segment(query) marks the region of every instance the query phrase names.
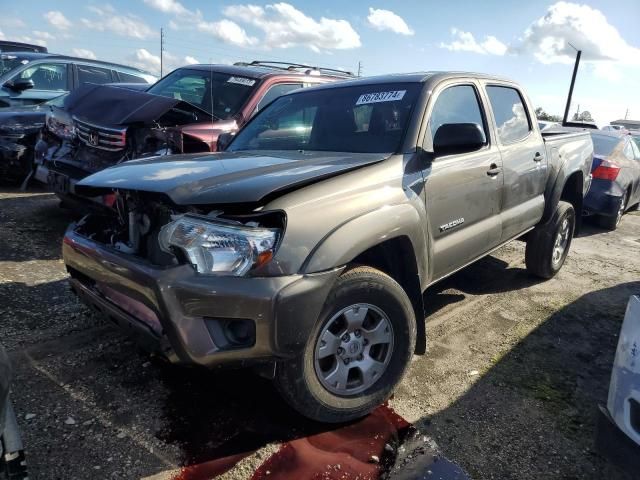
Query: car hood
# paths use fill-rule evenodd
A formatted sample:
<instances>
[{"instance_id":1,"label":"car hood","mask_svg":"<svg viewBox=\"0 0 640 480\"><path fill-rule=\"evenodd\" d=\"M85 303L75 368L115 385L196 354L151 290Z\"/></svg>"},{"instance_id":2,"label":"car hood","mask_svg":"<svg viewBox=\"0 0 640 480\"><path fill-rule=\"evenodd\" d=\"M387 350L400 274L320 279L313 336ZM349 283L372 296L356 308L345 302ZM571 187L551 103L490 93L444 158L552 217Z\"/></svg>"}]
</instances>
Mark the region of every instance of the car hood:
<instances>
[{"instance_id":1,"label":"car hood","mask_svg":"<svg viewBox=\"0 0 640 480\"><path fill-rule=\"evenodd\" d=\"M121 126L139 123L148 124L160 120L162 116L174 108L189 115L193 123L212 120L212 116L203 110L187 102L180 100L129 89L124 87L105 85L85 84L68 95L64 102L64 110L81 120L101 126Z\"/></svg>"},{"instance_id":2,"label":"car hood","mask_svg":"<svg viewBox=\"0 0 640 480\"><path fill-rule=\"evenodd\" d=\"M389 155L379 153L373 154L334 152L246 152L177 155L134 160L109 168L88 177L77 184L75 188L77 193L88 196L98 196L114 189L131 190L166 194L176 205L191 205L249 203L257 203L275 193L280 193L383 160Z\"/></svg>"},{"instance_id":3,"label":"car hood","mask_svg":"<svg viewBox=\"0 0 640 480\"><path fill-rule=\"evenodd\" d=\"M28 105L30 106L10 107L0 109L0 132L21 133L25 133L30 130L37 129L43 126L48 107L41 105Z\"/></svg>"}]
</instances>

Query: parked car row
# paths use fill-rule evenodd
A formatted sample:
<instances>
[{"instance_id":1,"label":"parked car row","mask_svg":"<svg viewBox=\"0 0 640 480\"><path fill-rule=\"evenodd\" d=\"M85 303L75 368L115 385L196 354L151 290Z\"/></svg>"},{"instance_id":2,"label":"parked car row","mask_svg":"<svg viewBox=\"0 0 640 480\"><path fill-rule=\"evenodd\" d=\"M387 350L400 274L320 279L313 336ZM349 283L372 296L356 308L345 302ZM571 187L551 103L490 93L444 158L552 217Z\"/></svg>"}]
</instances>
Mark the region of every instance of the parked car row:
<instances>
[{"instance_id":1,"label":"parked car row","mask_svg":"<svg viewBox=\"0 0 640 480\"><path fill-rule=\"evenodd\" d=\"M62 198L68 202L76 200L75 185L81 179L104 168L137 158L178 153L216 152L218 136L223 132L236 132L255 114L276 98L290 91L350 77L348 72L269 62L254 62L250 64L222 65L196 65L177 69L144 91L138 91L101 85L85 85L64 98L62 106L52 106L36 150L37 179L47 184Z\"/></svg>"}]
</instances>

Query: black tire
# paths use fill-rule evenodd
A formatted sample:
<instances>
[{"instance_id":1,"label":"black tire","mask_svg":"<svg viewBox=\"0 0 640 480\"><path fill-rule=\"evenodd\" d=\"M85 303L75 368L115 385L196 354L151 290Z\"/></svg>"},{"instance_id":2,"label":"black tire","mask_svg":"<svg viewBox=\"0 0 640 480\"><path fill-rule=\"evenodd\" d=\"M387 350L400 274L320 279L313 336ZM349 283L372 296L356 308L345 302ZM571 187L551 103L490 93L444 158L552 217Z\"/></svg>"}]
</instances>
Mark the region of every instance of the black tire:
<instances>
[{"instance_id":1,"label":"black tire","mask_svg":"<svg viewBox=\"0 0 640 480\"><path fill-rule=\"evenodd\" d=\"M552 278L561 268L569 251L575 228L576 218L573 206L569 203L564 201L560 201L554 214L551 220L546 224L537 226L534 230L530 232L527 240L525 256L525 261L527 269L533 275L546 279ZM554 250L556 246L556 241L566 218L568 222L568 238L563 252L558 260L554 262Z\"/></svg>"},{"instance_id":2,"label":"black tire","mask_svg":"<svg viewBox=\"0 0 640 480\"><path fill-rule=\"evenodd\" d=\"M337 423L349 421L364 416L388 399L406 371L415 349L416 337L416 321L411 301L400 285L390 277L382 272L369 267L358 266L345 271L339 278L329 294L319 318L310 335L303 352L295 358L278 364L276 370L275 385L282 396L293 408L308 418L325 423ZM352 395L338 395L323 386L316 372L315 352L320 336L337 313L355 304L369 304L383 311L392 327L393 343L386 366L377 380L362 392Z\"/></svg>"},{"instance_id":3,"label":"black tire","mask_svg":"<svg viewBox=\"0 0 640 480\"><path fill-rule=\"evenodd\" d=\"M621 205L617 215L611 216L607 216L601 215L596 218L597 224L602 228L611 231L615 231L619 225L621 221L623 215L626 210L628 198L628 193L626 190L621 200Z\"/></svg>"}]
</instances>

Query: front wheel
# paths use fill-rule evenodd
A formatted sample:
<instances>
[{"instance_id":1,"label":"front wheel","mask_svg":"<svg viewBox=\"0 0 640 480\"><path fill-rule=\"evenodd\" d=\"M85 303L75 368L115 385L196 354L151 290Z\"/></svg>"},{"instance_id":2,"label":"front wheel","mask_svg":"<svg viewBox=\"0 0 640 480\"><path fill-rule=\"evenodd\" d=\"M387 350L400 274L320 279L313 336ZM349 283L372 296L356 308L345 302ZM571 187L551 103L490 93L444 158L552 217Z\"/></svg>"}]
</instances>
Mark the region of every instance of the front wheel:
<instances>
[{"instance_id":1,"label":"front wheel","mask_svg":"<svg viewBox=\"0 0 640 480\"><path fill-rule=\"evenodd\" d=\"M299 356L277 366L275 383L282 396L292 407L307 417L322 422L333 423L349 421L363 416L388 399L403 376L415 349L416 335L416 321L412 304L402 287L390 277L382 272L369 267L356 267L346 271L339 277L329 295L319 319L310 335L304 350Z\"/></svg>"},{"instance_id":2,"label":"front wheel","mask_svg":"<svg viewBox=\"0 0 640 480\"><path fill-rule=\"evenodd\" d=\"M525 261L527 269L530 273L545 279L552 278L561 268L564 263L571 244L575 228L575 212L573 207L569 202L560 201L552 219L546 224L537 226L528 236L525 254Z\"/></svg>"}]
</instances>

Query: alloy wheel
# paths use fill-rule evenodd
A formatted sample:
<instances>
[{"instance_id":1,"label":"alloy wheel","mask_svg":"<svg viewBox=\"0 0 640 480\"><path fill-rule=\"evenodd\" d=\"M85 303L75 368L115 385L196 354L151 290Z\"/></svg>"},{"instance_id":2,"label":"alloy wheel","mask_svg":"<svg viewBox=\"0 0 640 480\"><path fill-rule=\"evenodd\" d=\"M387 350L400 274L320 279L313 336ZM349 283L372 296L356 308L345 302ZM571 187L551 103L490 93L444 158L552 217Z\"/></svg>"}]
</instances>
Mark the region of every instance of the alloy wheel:
<instances>
[{"instance_id":1,"label":"alloy wheel","mask_svg":"<svg viewBox=\"0 0 640 480\"><path fill-rule=\"evenodd\" d=\"M331 317L319 334L314 351L314 366L318 380L331 393L342 396L356 395L371 387L383 374L393 353L394 333L390 319L383 311L374 305L361 303L348 306Z\"/></svg>"}]
</instances>

